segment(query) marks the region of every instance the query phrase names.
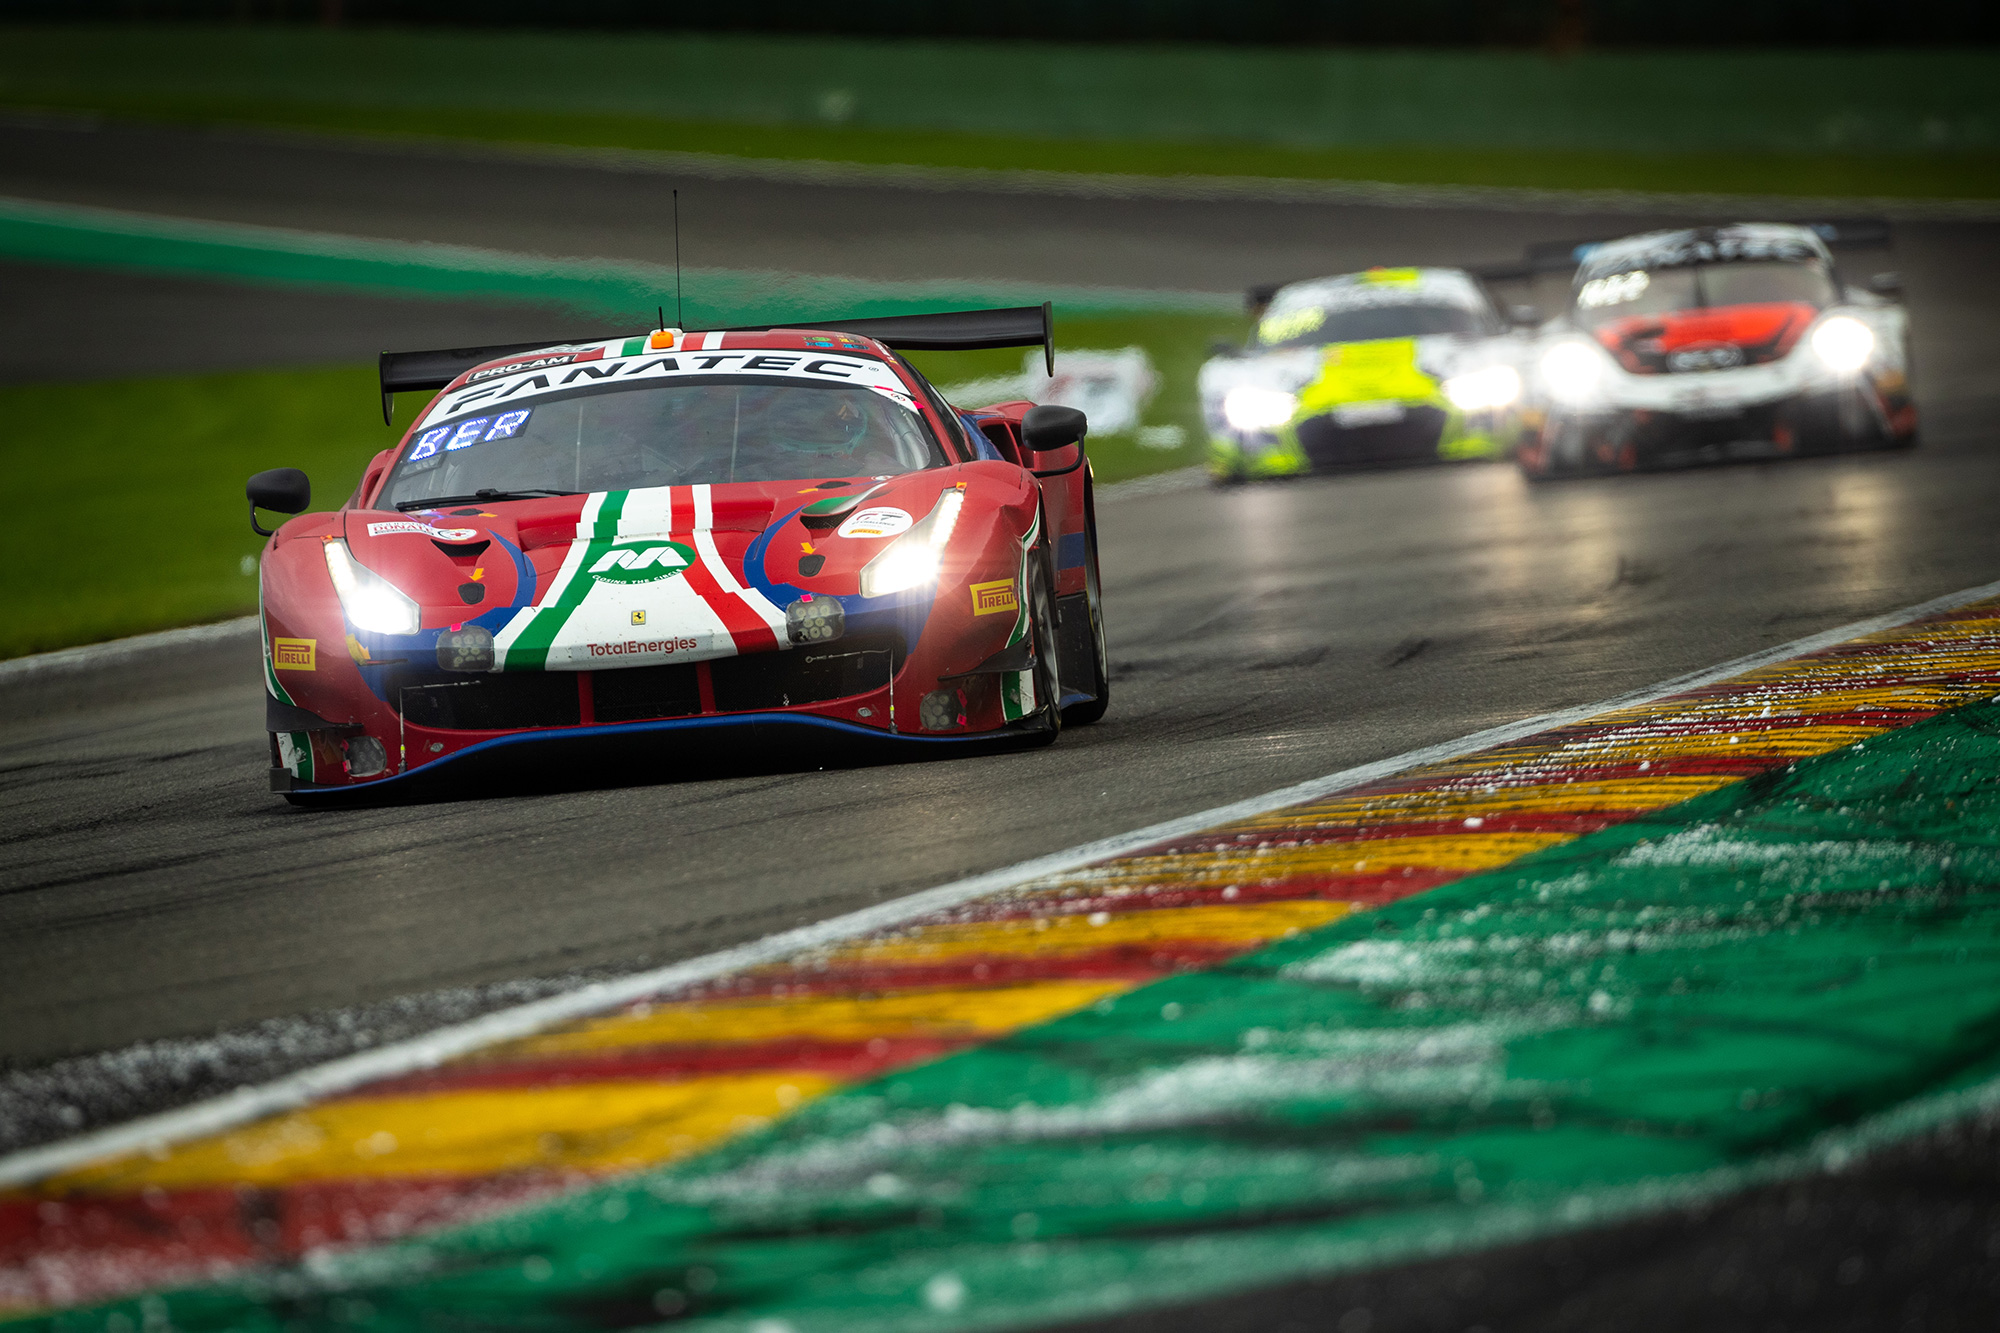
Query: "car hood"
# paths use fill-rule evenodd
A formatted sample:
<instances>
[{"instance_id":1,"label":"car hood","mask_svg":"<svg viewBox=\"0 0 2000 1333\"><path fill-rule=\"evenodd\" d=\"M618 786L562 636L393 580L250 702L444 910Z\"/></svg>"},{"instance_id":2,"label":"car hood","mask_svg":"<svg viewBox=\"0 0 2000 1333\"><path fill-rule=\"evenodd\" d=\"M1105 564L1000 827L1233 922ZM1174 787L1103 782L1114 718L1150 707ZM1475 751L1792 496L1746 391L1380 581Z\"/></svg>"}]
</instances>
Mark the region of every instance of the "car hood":
<instances>
[{"instance_id":1,"label":"car hood","mask_svg":"<svg viewBox=\"0 0 2000 1333\"><path fill-rule=\"evenodd\" d=\"M1599 325L1592 333L1630 374L1664 374L1706 371L1769 363L1787 356L1820 312L1808 302L1770 302L1629 316Z\"/></svg>"},{"instance_id":2,"label":"car hood","mask_svg":"<svg viewBox=\"0 0 2000 1333\"><path fill-rule=\"evenodd\" d=\"M1327 403L1390 400L1420 401L1434 396L1442 379L1487 365L1514 361L1508 338L1432 335L1416 338L1371 340L1212 358L1201 368L1199 383L1203 400L1216 400L1238 385L1254 385L1304 394Z\"/></svg>"}]
</instances>

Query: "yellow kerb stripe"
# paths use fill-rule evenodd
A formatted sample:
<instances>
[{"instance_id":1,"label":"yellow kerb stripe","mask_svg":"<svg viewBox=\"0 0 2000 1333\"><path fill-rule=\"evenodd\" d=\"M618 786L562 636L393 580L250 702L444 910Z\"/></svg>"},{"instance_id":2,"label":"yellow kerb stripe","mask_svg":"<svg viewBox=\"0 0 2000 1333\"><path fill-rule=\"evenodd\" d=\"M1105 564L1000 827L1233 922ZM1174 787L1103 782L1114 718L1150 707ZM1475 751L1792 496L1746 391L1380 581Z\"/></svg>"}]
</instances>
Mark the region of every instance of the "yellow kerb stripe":
<instances>
[{"instance_id":1,"label":"yellow kerb stripe","mask_svg":"<svg viewBox=\"0 0 2000 1333\"><path fill-rule=\"evenodd\" d=\"M535 1169L602 1173L648 1166L694 1152L829 1090L835 1081L810 1074L759 1072L660 1083L628 1082L500 1090L457 1091L417 1096L333 1101L276 1117L227 1134L197 1140L154 1157L125 1158L63 1175L38 1188L42 1194L126 1192L152 1187L180 1189L227 1183L274 1187L316 1180L428 1176L474 1176Z\"/></svg>"},{"instance_id":2,"label":"yellow kerb stripe","mask_svg":"<svg viewBox=\"0 0 2000 1333\"><path fill-rule=\"evenodd\" d=\"M996 1034L1072 1012L1130 987L1123 981L1065 981L1011 986L911 991L866 998L831 996L679 1003L592 1020L572 1030L550 1033L495 1049L491 1058L540 1056L658 1045L764 1042L792 1037L835 1042L914 1036L969 1038Z\"/></svg>"},{"instance_id":3,"label":"yellow kerb stripe","mask_svg":"<svg viewBox=\"0 0 2000 1333\"><path fill-rule=\"evenodd\" d=\"M936 925L910 930L896 937L861 941L823 955L832 966L938 961L978 955L1065 956L1128 945L1163 945L1177 941L1248 947L1298 931L1312 930L1349 912L1348 903L1304 900L1254 905L1169 908L1086 915L1072 914L991 922Z\"/></svg>"}]
</instances>

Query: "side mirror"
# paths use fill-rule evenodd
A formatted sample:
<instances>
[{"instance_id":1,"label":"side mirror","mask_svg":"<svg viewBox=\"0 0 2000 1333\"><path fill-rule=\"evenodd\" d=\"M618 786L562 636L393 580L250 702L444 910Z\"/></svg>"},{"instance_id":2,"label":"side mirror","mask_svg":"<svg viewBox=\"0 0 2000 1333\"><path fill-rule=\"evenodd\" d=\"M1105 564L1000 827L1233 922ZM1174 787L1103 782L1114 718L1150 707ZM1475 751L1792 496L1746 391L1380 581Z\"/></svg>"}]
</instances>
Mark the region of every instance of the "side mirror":
<instances>
[{"instance_id":1,"label":"side mirror","mask_svg":"<svg viewBox=\"0 0 2000 1333\"><path fill-rule=\"evenodd\" d=\"M1882 272L1872 275L1867 284L1868 290L1877 295L1893 298L1901 298L1903 286L1900 274L1896 272Z\"/></svg>"},{"instance_id":2,"label":"side mirror","mask_svg":"<svg viewBox=\"0 0 2000 1333\"><path fill-rule=\"evenodd\" d=\"M246 484L246 495L250 504L250 526L259 536L270 536L273 532L258 525L256 511L260 509L292 515L302 512L309 507L311 491L308 475L297 468L279 468L261 472L252 476Z\"/></svg>"},{"instance_id":3,"label":"side mirror","mask_svg":"<svg viewBox=\"0 0 2000 1333\"><path fill-rule=\"evenodd\" d=\"M1022 419L1022 435L1026 448L1031 455L1040 455L1073 446L1077 449L1077 458L1067 466L1048 469L1033 469L1036 476L1052 476L1065 474L1081 466L1084 459L1083 441L1088 429L1086 414L1077 409L1053 405L1042 405L1030 409Z\"/></svg>"},{"instance_id":4,"label":"side mirror","mask_svg":"<svg viewBox=\"0 0 2000 1333\"><path fill-rule=\"evenodd\" d=\"M1544 315L1537 306L1523 304L1511 306L1508 311L1508 318L1511 325L1518 328L1535 328L1544 322Z\"/></svg>"}]
</instances>

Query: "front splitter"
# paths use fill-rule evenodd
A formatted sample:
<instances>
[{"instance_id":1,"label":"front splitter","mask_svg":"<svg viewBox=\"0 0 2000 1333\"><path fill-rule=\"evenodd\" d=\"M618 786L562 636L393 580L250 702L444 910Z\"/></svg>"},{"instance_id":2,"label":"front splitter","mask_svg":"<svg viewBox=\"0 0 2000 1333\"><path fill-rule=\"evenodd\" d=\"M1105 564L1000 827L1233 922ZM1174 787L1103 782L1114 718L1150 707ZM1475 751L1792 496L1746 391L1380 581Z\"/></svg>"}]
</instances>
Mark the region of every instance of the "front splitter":
<instances>
[{"instance_id":1,"label":"front splitter","mask_svg":"<svg viewBox=\"0 0 2000 1333\"><path fill-rule=\"evenodd\" d=\"M783 712L758 712L525 731L489 738L397 774L347 785L295 785L283 793L296 804L341 805L443 793L444 787L501 784L515 776L525 789L539 788L573 765L614 763L622 758L638 766L652 757L649 743L668 734L728 741L739 760L744 751L768 750L770 758L870 760L909 755L913 752L1009 747L1034 734L1016 730L956 735L931 735L889 731L840 719Z\"/></svg>"}]
</instances>

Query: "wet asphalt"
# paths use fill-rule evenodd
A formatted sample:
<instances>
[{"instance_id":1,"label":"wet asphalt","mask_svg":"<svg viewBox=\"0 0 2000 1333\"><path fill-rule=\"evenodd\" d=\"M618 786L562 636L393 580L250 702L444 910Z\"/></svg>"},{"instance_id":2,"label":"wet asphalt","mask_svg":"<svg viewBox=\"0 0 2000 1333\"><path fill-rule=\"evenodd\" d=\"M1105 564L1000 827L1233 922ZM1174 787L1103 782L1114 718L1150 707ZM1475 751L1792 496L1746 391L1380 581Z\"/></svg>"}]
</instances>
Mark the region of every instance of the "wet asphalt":
<instances>
[{"instance_id":1,"label":"wet asphalt","mask_svg":"<svg viewBox=\"0 0 2000 1333\"><path fill-rule=\"evenodd\" d=\"M1114 697L1099 725L1065 734L1052 749L934 761L840 766L839 755L659 753L619 769L540 773L533 791L360 811L298 811L268 792L254 637L159 656L145 662L0 678L0 1052L19 1111L62 1085L79 1111L66 1125L39 1114L10 1114L0 1094L0 1134L15 1144L256 1077L561 984L563 980L674 960L1506 721L1594 700L2000 576L2000 225L1908 223L1893 255L1859 261L1905 274L1918 364L1923 446L1909 453L1769 462L1530 487L1507 464L1360 473L1224 491L1204 487L1107 497L1100 513ZM1528 240L1628 231L1647 220L1366 205L1059 200L1024 195L750 183L189 132L0 127L0 194L391 237L658 259L660 203L676 183L684 194L687 242L705 264L896 276L974 276L1229 291L1245 284L1376 263L1504 260ZM1615 1318L1615 1293L1562 1307L1578 1263L1669 1289L1673 1273L1710 1272L1703 1248L1774 1226L1807 1254L1852 1242L1864 1277L1825 1290L1873 1291L1865 1275L1907 1237L1890 1216L1866 1239L1841 1211L1908 1195L1909 1172L1947 1171L1950 1154L1919 1156L1871 1195L1865 1185L1825 1181L1819 1203L1793 1208L1780 1192L1686 1219L1615 1229L1566 1243L1582 1258L1499 1250L1454 1268L1411 1269L1272 1293L1202 1327L1469 1328L1483 1321L1480 1283L1525 1283L1489 1327L1652 1326ZM287 334L286 294L199 282L146 279L181 335L170 365L137 337L121 352L62 290L102 291L103 276L29 265L0 270L41 305L0 302L0 369L66 356L72 346L107 374L246 364L240 319L261 319L269 361L351 360L399 340L422 315L436 331L513 328L542 313L315 293L340 305L330 333ZM1718 1289L1658 1308L1699 1310L1707 1327L1808 1327ZM1992 1137L1974 1136L1980 1167L1936 1207L1989 1209ZM1996 1259L1990 1228L1935 1251Z\"/></svg>"}]
</instances>

